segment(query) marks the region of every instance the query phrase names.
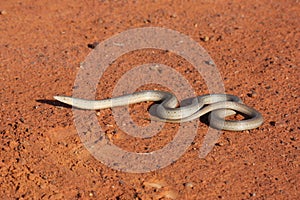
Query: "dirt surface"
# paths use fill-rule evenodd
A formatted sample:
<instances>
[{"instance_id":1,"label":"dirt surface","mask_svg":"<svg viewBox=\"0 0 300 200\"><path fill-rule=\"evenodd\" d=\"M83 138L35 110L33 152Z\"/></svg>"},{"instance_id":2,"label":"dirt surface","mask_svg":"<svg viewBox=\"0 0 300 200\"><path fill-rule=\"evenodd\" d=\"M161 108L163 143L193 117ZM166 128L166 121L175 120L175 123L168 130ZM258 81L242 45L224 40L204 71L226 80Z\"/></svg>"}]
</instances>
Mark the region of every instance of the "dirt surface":
<instances>
[{"instance_id":1,"label":"dirt surface","mask_svg":"<svg viewBox=\"0 0 300 200\"><path fill-rule=\"evenodd\" d=\"M22 1L2 0L0 4L0 52L0 104L0 199L197 199L298 199L300 195L300 167L299 84L300 72L299 68L300 4L297 0L277 1L233 1L219 0L190 1L183 3L179 1L86 1L72 0L62 1L40 1L26 0ZM74 124L72 109L54 101L53 96L58 94L71 95L75 79L81 63L92 50L87 45L96 42L101 42L116 34L132 28L153 26L172 29L189 36L205 48L217 65L224 83L226 92L241 97L245 103L261 112L265 120L263 125L254 130L238 132L224 131L210 153L205 158L199 159L198 153L208 128L205 123L200 122L195 140L181 157L169 166L147 173L127 173L112 169L93 157L80 140ZM97 98L101 99L111 97L114 86L120 77L134 65L148 63L154 60L171 66L189 80L198 95L208 93L207 89L201 77L194 72L190 64L173 54L159 51L144 50L127 54L118 59L109 68L97 87ZM111 110L107 109L98 114L99 123L104 129L107 137L115 144L129 151L151 152L160 148L172 140L179 125L169 125L151 140L131 138L116 125L111 115ZM149 103L142 103L131 107L134 117L147 117L146 110ZM157 86L148 85L138 89L152 89ZM146 120L136 121L140 124L147 124Z\"/></svg>"}]
</instances>

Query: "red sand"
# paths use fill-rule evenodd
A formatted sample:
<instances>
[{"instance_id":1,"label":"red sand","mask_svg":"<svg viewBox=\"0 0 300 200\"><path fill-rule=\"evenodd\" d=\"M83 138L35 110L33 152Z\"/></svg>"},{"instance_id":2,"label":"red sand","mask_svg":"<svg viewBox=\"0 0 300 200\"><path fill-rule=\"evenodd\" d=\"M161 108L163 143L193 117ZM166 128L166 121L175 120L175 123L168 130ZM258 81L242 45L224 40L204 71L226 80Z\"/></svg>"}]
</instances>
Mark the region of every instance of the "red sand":
<instances>
[{"instance_id":1,"label":"red sand","mask_svg":"<svg viewBox=\"0 0 300 200\"><path fill-rule=\"evenodd\" d=\"M177 1L69 1L35 1L31 0L19 1L5 0L0 3L0 43L1 47L0 62L1 71L0 84L0 134L1 157L0 166L0 199L169 199L296 199L300 197L299 144L299 82L300 74L299 70L300 6L297 0L281 1L214 1L191 1L184 3ZM198 159L198 152L208 127L201 122L194 142L182 157L170 166L149 173L135 174L116 171L96 160L86 149L81 142L74 125L72 109L37 100L53 100L53 95L61 94L72 95L72 88L80 64L91 50L87 45L96 41L100 42L116 34L131 28L152 26L164 27L178 31L191 37L206 49L217 65L224 81L226 92L241 97L246 104L259 110L265 118L264 124L255 130L236 132L225 131L214 148L205 159ZM142 51L126 55L113 64L98 88L97 98L109 98L117 81L134 63L144 64L153 60L166 62L188 78L199 95L207 92L203 79L192 72L186 73L190 68L186 64L179 66L179 59L175 56L158 52L158 56L150 51ZM141 139L128 144L125 133L113 134L113 130L117 127L108 116L111 111L105 110L99 117L99 122L113 125L107 128L107 136L116 144L131 151L142 149L147 146L150 151L161 148L175 136L172 130L166 130L148 143ZM142 116L148 104L134 105L131 110L136 110L135 116ZM152 89L151 85L142 89Z\"/></svg>"}]
</instances>

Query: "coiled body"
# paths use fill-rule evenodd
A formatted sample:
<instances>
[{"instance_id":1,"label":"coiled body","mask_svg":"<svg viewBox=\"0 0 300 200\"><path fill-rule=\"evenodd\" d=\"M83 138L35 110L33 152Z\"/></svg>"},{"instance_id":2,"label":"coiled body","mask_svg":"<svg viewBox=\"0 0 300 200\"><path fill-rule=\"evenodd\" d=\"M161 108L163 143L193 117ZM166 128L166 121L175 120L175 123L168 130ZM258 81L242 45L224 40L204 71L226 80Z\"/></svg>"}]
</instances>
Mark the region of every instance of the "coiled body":
<instances>
[{"instance_id":1,"label":"coiled body","mask_svg":"<svg viewBox=\"0 0 300 200\"><path fill-rule=\"evenodd\" d=\"M66 104L82 109L87 109L96 110L121 106L148 101L160 102L159 104L155 104L150 107L150 113L162 121L174 123L179 123L193 120L201 116L210 112L210 126L222 130L239 131L253 129L259 127L263 122L263 117L258 111L242 103L241 99L233 95L225 94L215 94L199 96L192 99L190 104L182 107L178 107L178 99L171 93L163 91L149 90L137 92L130 94L102 100L88 100L62 96L54 96L55 99ZM238 112L246 116L246 119L238 121L225 120L225 117L235 114Z\"/></svg>"}]
</instances>

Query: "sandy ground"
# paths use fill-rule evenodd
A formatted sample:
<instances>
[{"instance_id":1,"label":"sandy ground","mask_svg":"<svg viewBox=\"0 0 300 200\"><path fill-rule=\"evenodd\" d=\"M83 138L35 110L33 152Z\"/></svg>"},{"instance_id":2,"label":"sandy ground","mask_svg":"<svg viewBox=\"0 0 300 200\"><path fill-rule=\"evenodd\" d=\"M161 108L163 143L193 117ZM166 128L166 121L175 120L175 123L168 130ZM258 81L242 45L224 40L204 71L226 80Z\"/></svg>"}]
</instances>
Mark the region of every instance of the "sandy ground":
<instances>
[{"instance_id":1,"label":"sandy ground","mask_svg":"<svg viewBox=\"0 0 300 200\"><path fill-rule=\"evenodd\" d=\"M195 199L296 199L300 197L299 118L299 73L300 4L298 0L276 1L234 1L218 0L188 1L184 3L180 1L81 1L77 0L57 1L40 1L26 0L22 1L2 0L0 4L0 52L0 104L0 199L7 199ZM265 120L263 125L254 130L238 132L224 131L211 152L203 159L197 157L208 127L205 123L200 122L194 142L180 158L167 167L146 173L128 173L115 170L96 160L84 146L77 133L74 122L72 109L54 101L53 96L58 94L71 95L75 79L81 63L92 50L88 45L94 42L101 42L116 34L132 28L154 26L172 29L189 36L206 49L218 67L227 93L241 97L245 103L261 112ZM97 88L97 99L111 97L113 89L119 78L135 64L141 64L153 61L168 64L188 79L198 95L207 93L207 89L201 77L195 73L189 64L172 54L145 50L124 55L110 66ZM128 136L117 127L107 109L98 114L99 123L105 130L106 136L115 144L129 151L152 151L162 147L172 140L179 125L170 125L150 141L145 139L135 139ZM149 104L143 103L131 107L134 117L148 116L146 110ZM153 89L153 84L139 89ZM140 124L147 123L144 119Z\"/></svg>"}]
</instances>

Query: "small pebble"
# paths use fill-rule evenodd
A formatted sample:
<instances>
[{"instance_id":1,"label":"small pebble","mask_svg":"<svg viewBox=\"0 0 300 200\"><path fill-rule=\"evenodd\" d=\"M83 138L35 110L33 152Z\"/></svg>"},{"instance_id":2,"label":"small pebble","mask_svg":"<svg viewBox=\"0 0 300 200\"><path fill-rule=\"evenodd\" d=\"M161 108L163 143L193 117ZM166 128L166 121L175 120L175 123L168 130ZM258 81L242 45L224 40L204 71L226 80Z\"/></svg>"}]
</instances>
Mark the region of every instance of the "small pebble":
<instances>
[{"instance_id":1,"label":"small pebble","mask_svg":"<svg viewBox=\"0 0 300 200\"><path fill-rule=\"evenodd\" d=\"M251 92L247 94L247 96L255 98L256 96L257 98L257 93L255 91L251 91Z\"/></svg>"},{"instance_id":2,"label":"small pebble","mask_svg":"<svg viewBox=\"0 0 300 200\"><path fill-rule=\"evenodd\" d=\"M99 24L103 24L104 22L105 21L101 18L98 18L98 22Z\"/></svg>"},{"instance_id":3,"label":"small pebble","mask_svg":"<svg viewBox=\"0 0 300 200\"><path fill-rule=\"evenodd\" d=\"M90 191L89 193L89 197L93 197L94 195L94 191Z\"/></svg>"},{"instance_id":4,"label":"small pebble","mask_svg":"<svg viewBox=\"0 0 300 200\"><path fill-rule=\"evenodd\" d=\"M25 122L24 118L21 117L19 120L20 120L20 122L24 123Z\"/></svg>"},{"instance_id":5,"label":"small pebble","mask_svg":"<svg viewBox=\"0 0 300 200\"><path fill-rule=\"evenodd\" d=\"M215 65L213 61L211 60L207 61L205 61L205 64L213 66Z\"/></svg>"},{"instance_id":6,"label":"small pebble","mask_svg":"<svg viewBox=\"0 0 300 200\"><path fill-rule=\"evenodd\" d=\"M1 11L0 12L1 15L6 15L7 13L7 11L5 10L3 10Z\"/></svg>"},{"instance_id":7,"label":"small pebble","mask_svg":"<svg viewBox=\"0 0 300 200\"><path fill-rule=\"evenodd\" d=\"M187 188L193 188L194 186L192 182L186 182L188 183L184 183L184 186Z\"/></svg>"},{"instance_id":8,"label":"small pebble","mask_svg":"<svg viewBox=\"0 0 300 200\"><path fill-rule=\"evenodd\" d=\"M205 42L206 42L210 40L211 39L207 36L205 36L200 39Z\"/></svg>"},{"instance_id":9,"label":"small pebble","mask_svg":"<svg viewBox=\"0 0 300 200\"><path fill-rule=\"evenodd\" d=\"M170 14L170 18L176 18L178 16L176 14L172 14L171 16Z\"/></svg>"},{"instance_id":10,"label":"small pebble","mask_svg":"<svg viewBox=\"0 0 300 200\"><path fill-rule=\"evenodd\" d=\"M95 42L91 43L87 45L89 49L90 48L92 49L96 48L96 46L100 43L98 42Z\"/></svg>"},{"instance_id":11,"label":"small pebble","mask_svg":"<svg viewBox=\"0 0 300 200\"><path fill-rule=\"evenodd\" d=\"M146 24L151 23L151 20L149 19L145 19L142 21Z\"/></svg>"}]
</instances>

